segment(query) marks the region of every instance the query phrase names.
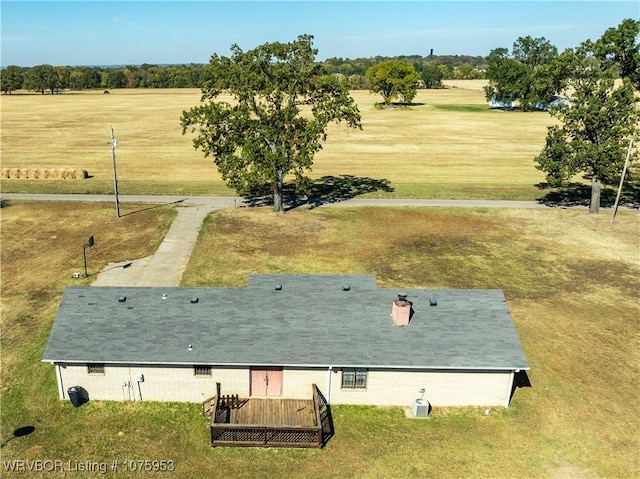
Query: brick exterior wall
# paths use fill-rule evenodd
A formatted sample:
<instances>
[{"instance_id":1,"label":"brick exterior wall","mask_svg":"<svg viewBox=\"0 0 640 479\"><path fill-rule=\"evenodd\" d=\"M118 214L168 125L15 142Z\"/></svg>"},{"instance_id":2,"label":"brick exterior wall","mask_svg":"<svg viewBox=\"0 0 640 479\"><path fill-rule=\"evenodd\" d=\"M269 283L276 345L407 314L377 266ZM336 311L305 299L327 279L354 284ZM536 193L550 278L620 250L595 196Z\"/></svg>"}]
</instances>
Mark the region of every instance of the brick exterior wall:
<instances>
[{"instance_id":1,"label":"brick exterior wall","mask_svg":"<svg viewBox=\"0 0 640 479\"><path fill-rule=\"evenodd\" d=\"M331 373L326 369L306 369L284 368L282 397L296 399L309 399L311 395L311 385L315 383L332 404L352 404L411 407L414 399L421 397L419 390L425 388L424 397L434 406L503 406L508 402L511 372L507 371L496 372L448 371L368 370L366 389L341 389L342 371L335 367ZM201 402L215 394L217 381L222 384L222 394L237 394L241 397L250 397L250 368L229 368L211 367L211 377L196 376L193 367L179 366L105 365L104 374L89 374L86 365L60 365L62 399L67 399L67 389L73 386L80 386L87 390L90 399L98 400L133 401L143 400ZM144 381L139 383L135 379L138 374L144 375Z\"/></svg>"}]
</instances>

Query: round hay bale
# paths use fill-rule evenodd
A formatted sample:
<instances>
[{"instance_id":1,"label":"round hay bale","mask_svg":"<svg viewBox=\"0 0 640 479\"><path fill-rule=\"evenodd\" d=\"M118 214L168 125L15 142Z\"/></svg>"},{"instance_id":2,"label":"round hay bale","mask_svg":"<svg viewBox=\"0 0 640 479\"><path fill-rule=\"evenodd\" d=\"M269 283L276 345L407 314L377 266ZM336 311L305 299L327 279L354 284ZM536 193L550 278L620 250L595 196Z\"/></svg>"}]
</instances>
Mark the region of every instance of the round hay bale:
<instances>
[{"instance_id":1,"label":"round hay bale","mask_svg":"<svg viewBox=\"0 0 640 479\"><path fill-rule=\"evenodd\" d=\"M27 178L30 179L35 179L37 178L36 174L37 170L33 169L27 169Z\"/></svg>"},{"instance_id":2,"label":"round hay bale","mask_svg":"<svg viewBox=\"0 0 640 479\"><path fill-rule=\"evenodd\" d=\"M64 170L62 169L54 169L50 171L50 177L58 179L62 179L64 178L63 173L64 175Z\"/></svg>"},{"instance_id":3,"label":"round hay bale","mask_svg":"<svg viewBox=\"0 0 640 479\"><path fill-rule=\"evenodd\" d=\"M36 170L36 178L39 179L46 179L48 176L48 170L46 169L40 169Z\"/></svg>"},{"instance_id":4,"label":"round hay bale","mask_svg":"<svg viewBox=\"0 0 640 479\"><path fill-rule=\"evenodd\" d=\"M75 179L84 179L88 177L88 174L86 170L82 169L75 169Z\"/></svg>"},{"instance_id":5,"label":"round hay bale","mask_svg":"<svg viewBox=\"0 0 640 479\"><path fill-rule=\"evenodd\" d=\"M26 169L21 169L23 168L19 169L18 178L23 179L27 179L28 177L28 170Z\"/></svg>"},{"instance_id":6,"label":"round hay bale","mask_svg":"<svg viewBox=\"0 0 640 479\"><path fill-rule=\"evenodd\" d=\"M20 169L18 168L10 168L9 171L9 178L19 178Z\"/></svg>"},{"instance_id":7,"label":"round hay bale","mask_svg":"<svg viewBox=\"0 0 640 479\"><path fill-rule=\"evenodd\" d=\"M3 168L2 171L2 178L9 178L9 168Z\"/></svg>"}]
</instances>

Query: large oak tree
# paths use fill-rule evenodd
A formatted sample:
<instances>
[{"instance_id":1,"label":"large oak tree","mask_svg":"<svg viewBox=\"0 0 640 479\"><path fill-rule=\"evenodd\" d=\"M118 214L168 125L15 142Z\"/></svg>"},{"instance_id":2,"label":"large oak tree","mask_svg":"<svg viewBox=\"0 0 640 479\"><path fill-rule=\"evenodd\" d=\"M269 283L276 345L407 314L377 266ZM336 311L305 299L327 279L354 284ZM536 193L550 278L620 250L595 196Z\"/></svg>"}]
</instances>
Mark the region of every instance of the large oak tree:
<instances>
[{"instance_id":1,"label":"large oak tree","mask_svg":"<svg viewBox=\"0 0 640 479\"><path fill-rule=\"evenodd\" d=\"M632 81L628 78L617 84L614 71L595 56L590 42L585 42L580 48L567 50L557 59L569 73L567 96L571 97L570 103L561 104L551 110L552 115L558 118L562 124L549 127L545 147L536 159L538 169L545 171L550 186L563 186L577 174L582 173L591 180L591 190L590 213L599 213L601 185L614 185L619 180L625 161L627 147L631 138L638 135L639 112Z\"/></svg>"},{"instance_id":2,"label":"large oak tree","mask_svg":"<svg viewBox=\"0 0 640 479\"><path fill-rule=\"evenodd\" d=\"M413 65L402 61L394 60L389 60L369 67L366 72L366 76L371 85L370 92L381 94L385 104L390 104L397 96L405 103L410 103L415 97L417 93L417 85L420 78Z\"/></svg>"},{"instance_id":3,"label":"large oak tree","mask_svg":"<svg viewBox=\"0 0 640 479\"><path fill-rule=\"evenodd\" d=\"M359 111L349 92L347 83L327 74L321 64L314 63L317 50L312 47L313 36L301 34L295 41L288 43L267 43L245 52L237 45L232 45L230 57L213 55L208 66L210 77L202 89L201 104L183 112L181 119L184 134L189 131L196 134L192 145L204 152L205 157L212 156L224 180L242 195L254 188L269 184L273 193L273 209L277 212L283 211L283 186L286 175L293 174L298 183L306 180L305 172L311 169L314 157L327 137L326 128L331 121L344 122L350 127L361 128ZM230 94L235 101L229 103L219 97L224 93Z\"/></svg>"},{"instance_id":4,"label":"large oak tree","mask_svg":"<svg viewBox=\"0 0 640 479\"><path fill-rule=\"evenodd\" d=\"M563 87L565 78L562 71L557 70L554 60L557 55L557 48L544 38L533 38L529 36L518 38L514 44L511 52L505 48L497 48L491 51L487 61L486 77L490 82L485 88L485 93L488 100L494 99L503 102L518 102L522 110L534 110L551 101L553 96Z\"/></svg>"}]
</instances>

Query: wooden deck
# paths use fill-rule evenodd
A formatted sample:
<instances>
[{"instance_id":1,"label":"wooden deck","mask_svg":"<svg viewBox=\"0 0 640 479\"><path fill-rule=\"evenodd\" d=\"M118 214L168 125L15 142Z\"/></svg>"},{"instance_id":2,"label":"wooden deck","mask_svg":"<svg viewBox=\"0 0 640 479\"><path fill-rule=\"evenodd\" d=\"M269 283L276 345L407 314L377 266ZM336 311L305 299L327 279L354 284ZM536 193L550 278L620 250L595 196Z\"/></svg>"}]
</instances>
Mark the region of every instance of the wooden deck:
<instances>
[{"instance_id":1,"label":"wooden deck","mask_svg":"<svg viewBox=\"0 0 640 479\"><path fill-rule=\"evenodd\" d=\"M320 448L332 434L332 427L328 405L315 384L312 388L312 399L306 400L267 398L240 398L236 395L226 396L220 395L220 387L218 383L218 395L203 402L203 413L211 415L211 446L287 447Z\"/></svg>"},{"instance_id":2,"label":"wooden deck","mask_svg":"<svg viewBox=\"0 0 640 479\"><path fill-rule=\"evenodd\" d=\"M230 410L230 424L276 426L317 426L313 400L277 399L279 398L250 398L243 401L239 408Z\"/></svg>"}]
</instances>

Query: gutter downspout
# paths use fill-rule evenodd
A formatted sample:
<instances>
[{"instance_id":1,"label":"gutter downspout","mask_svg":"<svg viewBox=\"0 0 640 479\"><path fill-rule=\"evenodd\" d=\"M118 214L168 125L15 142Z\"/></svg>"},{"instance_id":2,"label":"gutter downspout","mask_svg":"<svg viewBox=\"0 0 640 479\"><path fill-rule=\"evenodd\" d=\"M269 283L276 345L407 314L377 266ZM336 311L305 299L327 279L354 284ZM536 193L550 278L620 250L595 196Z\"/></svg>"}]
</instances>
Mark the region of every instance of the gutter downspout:
<instances>
[{"instance_id":1,"label":"gutter downspout","mask_svg":"<svg viewBox=\"0 0 640 479\"><path fill-rule=\"evenodd\" d=\"M521 370L517 369L519 370L513 370L511 371L509 381L507 393L506 395L504 407L508 409L509 405L513 388L514 378L515 372L519 372Z\"/></svg>"},{"instance_id":2,"label":"gutter downspout","mask_svg":"<svg viewBox=\"0 0 640 479\"><path fill-rule=\"evenodd\" d=\"M61 368L59 363L53 363L55 367L56 372L56 376L58 387L59 398L60 400L64 400L65 399L63 383L62 379Z\"/></svg>"},{"instance_id":3,"label":"gutter downspout","mask_svg":"<svg viewBox=\"0 0 640 479\"><path fill-rule=\"evenodd\" d=\"M331 380L332 366L328 366L327 385L327 390L326 388L327 393L326 395L327 403L330 404L331 400L330 401L331 391Z\"/></svg>"}]
</instances>

